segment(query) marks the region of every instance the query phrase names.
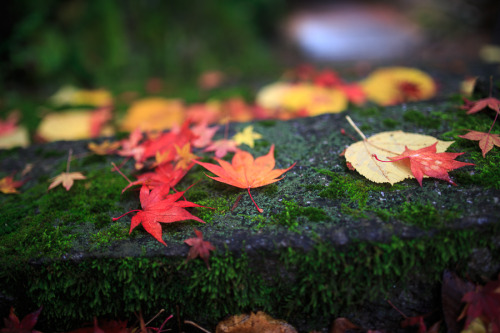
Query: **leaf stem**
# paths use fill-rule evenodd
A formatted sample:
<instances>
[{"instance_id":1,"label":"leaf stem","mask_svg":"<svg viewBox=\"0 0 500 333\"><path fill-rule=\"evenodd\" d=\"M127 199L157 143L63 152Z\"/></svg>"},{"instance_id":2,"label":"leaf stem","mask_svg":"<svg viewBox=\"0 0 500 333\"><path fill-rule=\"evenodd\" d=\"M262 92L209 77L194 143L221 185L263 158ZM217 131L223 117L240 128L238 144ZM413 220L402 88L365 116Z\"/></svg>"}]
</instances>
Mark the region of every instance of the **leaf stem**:
<instances>
[{"instance_id":1,"label":"leaf stem","mask_svg":"<svg viewBox=\"0 0 500 333\"><path fill-rule=\"evenodd\" d=\"M496 111L496 115L492 124L488 132L489 135L498 117L499 113L497 112Z\"/></svg>"},{"instance_id":2,"label":"leaf stem","mask_svg":"<svg viewBox=\"0 0 500 333\"><path fill-rule=\"evenodd\" d=\"M67 162L66 173L69 173L70 168L70 164L72 155L72 149L69 149L68 157Z\"/></svg>"},{"instance_id":3,"label":"leaf stem","mask_svg":"<svg viewBox=\"0 0 500 333\"><path fill-rule=\"evenodd\" d=\"M362 133L360 129L357 127L349 116L346 116L346 118L349 123L362 138L363 140L367 140L366 136Z\"/></svg>"},{"instance_id":4,"label":"leaf stem","mask_svg":"<svg viewBox=\"0 0 500 333\"><path fill-rule=\"evenodd\" d=\"M132 210L126 213L125 213L120 216L116 218L112 218L112 221L116 221L128 214L134 212L139 212L142 210L137 209L136 210Z\"/></svg>"},{"instance_id":5,"label":"leaf stem","mask_svg":"<svg viewBox=\"0 0 500 333\"><path fill-rule=\"evenodd\" d=\"M111 162L111 163L113 166L114 167L112 171L115 170L130 183L132 183L128 177L122 172L121 171L116 165L114 162Z\"/></svg>"},{"instance_id":6,"label":"leaf stem","mask_svg":"<svg viewBox=\"0 0 500 333\"><path fill-rule=\"evenodd\" d=\"M247 188L249 195L252 201L256 207L259 212L259 213L263 213L263 209L259 208L252 196L250 192L250 188Z\"/></svg>"}]
</instances>

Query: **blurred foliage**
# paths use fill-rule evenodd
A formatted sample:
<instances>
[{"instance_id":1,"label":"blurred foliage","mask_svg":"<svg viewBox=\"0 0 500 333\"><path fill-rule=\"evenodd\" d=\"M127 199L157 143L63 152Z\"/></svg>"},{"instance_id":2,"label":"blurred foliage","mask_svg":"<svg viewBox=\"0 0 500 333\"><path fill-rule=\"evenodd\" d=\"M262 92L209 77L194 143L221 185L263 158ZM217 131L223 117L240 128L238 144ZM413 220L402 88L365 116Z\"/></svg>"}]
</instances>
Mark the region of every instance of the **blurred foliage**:
<instances>
[{"instance_id":1,"label":"blurred foliage","mask_svg":"<svg viewBox=\"0 0 500 333\"><path fill-rule=\"evenodd\" d=\"M173 1L95 0L54 0L40 1L20 0L10 4L5 10L0 37L0 90L13 84L31 89L42 87L53 89L64 83L71 83L82 86L114 86L123 81L153 77L161 77L170 80L186 80L194 78L204 70L217 69L237 74L258 73L270 68L273 60L266 38L273 35L274 22L284 13L285 0L268 1L264 0Z\"/></svg>"}]
</instances>

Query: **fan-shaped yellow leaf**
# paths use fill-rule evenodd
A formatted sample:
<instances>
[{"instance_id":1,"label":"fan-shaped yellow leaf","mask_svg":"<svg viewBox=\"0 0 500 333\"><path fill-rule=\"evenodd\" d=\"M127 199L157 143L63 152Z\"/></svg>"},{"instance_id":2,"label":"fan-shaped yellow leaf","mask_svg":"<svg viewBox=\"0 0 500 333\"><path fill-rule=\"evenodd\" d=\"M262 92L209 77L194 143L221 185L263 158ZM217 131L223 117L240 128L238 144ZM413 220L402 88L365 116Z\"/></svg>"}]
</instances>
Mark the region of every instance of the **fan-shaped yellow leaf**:
<instances>
[{"instance_id":1,"label":"fan-shaped yellow leaf","mask_svg":"<svg viewBox=\"0 0 500 333\"><path fill-rule=\"evenodd\" d=\"M405 150L405 146L413 150L424 148L438 142L436 148L437 152L445 152L454 141L441 141L431 136L412 133L406 133L402 131L390 131L376 134L365 140L359 141L349 146L345 152L345 159L362 175L373 182L380 183L388 183L392 184L402 181L407 178L414 178L410 168L403 163L387 163L378 161L371 155L376 154L380 160L389 160L389 158L400 154Z\"/></svg>"},{"instance_id":2,"label":"fan-shaped yellow leaf","mask_svg":"<svg viewBox=\"0 0 500 333\"><path fill-rule=\"evenodd\" d=\"M306 110L309 115L314 116L326 113L338 113L343 111L347 108L348 102L346 95L341 90L333 88L326 88L303 83L294 85L284 92L282 96L282 106L285 108L293 111Z\"/></svg>"}]
</instances>

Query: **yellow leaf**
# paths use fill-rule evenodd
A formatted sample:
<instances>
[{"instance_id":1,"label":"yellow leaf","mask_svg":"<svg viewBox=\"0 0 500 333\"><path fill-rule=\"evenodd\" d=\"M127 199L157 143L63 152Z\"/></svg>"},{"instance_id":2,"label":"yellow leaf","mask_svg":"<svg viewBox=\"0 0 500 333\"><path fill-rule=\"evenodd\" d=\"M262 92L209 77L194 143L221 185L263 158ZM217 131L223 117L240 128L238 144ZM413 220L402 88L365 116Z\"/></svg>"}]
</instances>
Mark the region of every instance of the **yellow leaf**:
<instances>
[{"instance_id":1,"label":"yellow leaf","mask_svg":"<svg viewBox=\"0 0 500 333\"><path fill-rule=\"evenodd\" d=\"M19 126L12 131L5 135L0 135L0 149L8 149L19 146L23 147L27 147L30 143L29 139L29 135L27 130L24 126Z\"/></svg>"},{"instance_id":2,"label":"yellow leaf","mask_svg":"<svg viewBox=\"0 0 500 333\"><path fill-rule=\"evenodd\" d=\"M243 129L243 131L237 133L233 136L233 140L235 141L237 145L245 144L252 148L254 147L254 140L261 139L262 135L253 131L253 126L249 125Z\"/></svg>"},{"instance_id":3,"label":"yellow leaf","mask_svg":"<svg viewBox=\"0 0 500 333\"><path fill-rule=\"evenodd\" d=\"M373 72L363 81L360 84L368 99L380 105L392 105L408 101L424 100L433 97L436 92L436 85L433 79L429 75L422 71L414 68L400 67L387 67L378 69Z\"/></svg>"},{"instance_id":4,"label":"yellow leaf","mask_svg":"<svg viewBox=\"0 0 500 333\"><path fill-rule=\"evenodd\" d=\"M86 105L100 107L105 106L109 106L113 104L113 98L110 92L106 90L102 89L90 90L78 89L74 87L70 86L64 86L55 93L51 98L52 103L59 106L64 105L76 106L79 105Z\"/></svg>"},{"instance_id":5,"label":"yellow leaf","mask_svg":"<svg viewBox=\"0 0 500 333\"><path fill-rule=\"evenodd\" d=\"M124 120L121 125L122 129L130 132L140 127L141 131L150 131L170 129L171 128L182 123L184 119L185 109L184 105L181 100L176 99L154 98L147 98L134 102L128 110Z\"/></svg>"},{"instance_id":6,"label":"yellow leaf","mask_svg":"<svg viewBox=\"0 0 500 333\"><path fill-rule=\"evenodd\" d=\"M263 87L258 91L256 98L256 103L261 106L265 108L273 109L277 108L282 107L282 101L283 97L286 93L292 86L292 84L284 82L276 82Z\"/></svg>"},{"instance_id":7,"label":"yellow leaf","mask_svg":"<svg viewBox=\"0 0 500 333\"><path fill-rule=\"evenodd\" d=\"M405 146L413 150L424 148L438 142L436 149L438 153L446 151L454 141L441 141L431 136L412 133L407 133L400 131L390 131L376 134L365 140L359 141L351 145L346 149L345 154L346 161L350 163L361 175L374 182L379 183L389 183L392 185L405 179L414 177L409 167L401 163L386 163L377 161L372 155L376 154L380 160L389 160L389 158L400 154L405 150Z\"/></svg>"},{"instance_id":8,"label":"yellow leaf","mask_svg":"<svg viewBox=\"0 0 500 333\"><path fill-rule=\"evenodd\" d=\"M321 87L303 83L304 84L297 84L291 87L283 93L282 102L283 107L293 111L306 110L308 115L314 116L326 113L338 113L345 110L347 108L348 102L346 95L341 90L330 88Z\"/></svg>"}]
</instances>

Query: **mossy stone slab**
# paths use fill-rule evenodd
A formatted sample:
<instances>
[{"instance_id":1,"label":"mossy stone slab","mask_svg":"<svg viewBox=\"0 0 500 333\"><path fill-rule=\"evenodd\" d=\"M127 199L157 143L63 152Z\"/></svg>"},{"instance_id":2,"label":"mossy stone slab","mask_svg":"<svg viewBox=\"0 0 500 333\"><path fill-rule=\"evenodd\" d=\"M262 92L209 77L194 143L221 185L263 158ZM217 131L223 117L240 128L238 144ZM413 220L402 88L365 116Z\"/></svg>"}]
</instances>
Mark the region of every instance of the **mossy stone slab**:
<instances>
[{"instance_id":1,"label":"mossy stone slab","mask_svg":"<svg viewBox=\"0 0 500 333\"><path fill-rule=\"evenodd\" d=\"M488 129L493 119L488 111L471 117L456 108L457 101L436 101L383 108L375 106L351 109L343 113L285 121L257 121L252 123L255 131L263 135L254 148L242 147L256 156L264 155L275 143L276 168L283 168L297 162L282 181L251 191L264 213L258 213L246 192L209 179L201 166L195 166L177 188L183 190L198 181L186 194L186 199L215 209L195 208L190 211L207 222L183 221L163 226L164 247L139 226L129 236L130 216L113 222L111 218L140 207L137 191L120 192L128 182L112 170L111 161L118 164L123 160L117 156L98 156L88 153L87 141L50 143L0 152L0 177L22 170L28 162L34 165L18 195L0 195L2 211L0 218L0 314L6 317L10 306L15 306L21 316L43 305L39 330L67 330L98 316L131 318L139 310L151 317L163 307L169 314L179 310L183 318L194 320L212 328L227 315L248 311L263 310L275 317L287 320L301 330L321 329L328 326L332 318L343 316L366 328L395 329L402 318L383 300L389 299L409 316L423 314L439 307L439 282L444 269L450 268L477 280L493 278L500 268L500 196L499 151L496 147L483 159L477 143L458 138L462 128ZM342 128L356 136L344 118L349 114L367 136L395 129L434 136L442 140L457 140L448 151L465 152L458 160L477 164L450 172L458 187L435 179L424 179L422 188L414 178L394 185L372 183L348 168L341 153L353 140L340 132ZM210 271L200 259L185 263L189 248L183 240L193 237L195 227L218 249L210 256ZM48 180L65 170L69 148L76 158L71 164L71 171L80 171L88 177L77 182L69 192L60 187L47 192ZM133 178L133 168L130 162L123 166L122 171ZM230 135L249 124L230 125ZM209 161L209 154L198 152Z\"/></svg>"}]
</instances>

